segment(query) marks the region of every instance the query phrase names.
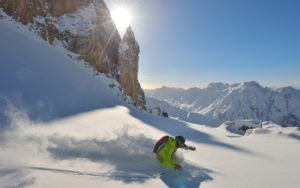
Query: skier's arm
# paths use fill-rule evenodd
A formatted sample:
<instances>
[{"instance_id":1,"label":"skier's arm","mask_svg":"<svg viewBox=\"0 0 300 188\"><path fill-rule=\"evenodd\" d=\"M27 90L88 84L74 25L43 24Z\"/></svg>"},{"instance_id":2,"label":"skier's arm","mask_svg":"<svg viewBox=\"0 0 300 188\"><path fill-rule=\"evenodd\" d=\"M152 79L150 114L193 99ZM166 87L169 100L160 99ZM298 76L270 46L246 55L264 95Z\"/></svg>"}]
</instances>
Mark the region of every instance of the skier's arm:
<instances>
[{"instance_id":1,"label":"skier's arm","mask_svg":"<svg viewBox=\"0 0 300 188\"><path fill-rule=\"evenodd\" d=\"M196 150L196 148L192 146L187 146L189 145L184 144L183 148L187 150L192 150L192 151Z\"/></svg>"}]
</instances>

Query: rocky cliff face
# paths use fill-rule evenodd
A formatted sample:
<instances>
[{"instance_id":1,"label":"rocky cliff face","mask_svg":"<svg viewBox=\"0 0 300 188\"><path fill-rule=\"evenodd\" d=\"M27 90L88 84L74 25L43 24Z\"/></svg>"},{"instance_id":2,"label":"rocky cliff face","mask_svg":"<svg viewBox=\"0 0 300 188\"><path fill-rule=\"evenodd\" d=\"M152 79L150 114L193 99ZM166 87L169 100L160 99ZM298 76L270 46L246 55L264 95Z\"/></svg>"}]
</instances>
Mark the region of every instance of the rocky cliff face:
<instances>
[{"instance_id":1,"label":"rocky cliff face","mask_svg":"<svg viewBox=\"0 0 300 188\"><path fill-rule=\"evenodd\" d=\"M144 106L145 103L144 94L137 79L138 67L138 61L139 47L130 28L122 40L111 18L109 10L103 0L57 0L53 1L47 0L0 0L0 8L7 14L30 28L34 32L35 32L51 44L60 43L68 50L79 55L78 59L84 60L101 73L106 73L112 77L116 77L125 91L133 100L138 106ZM124 46L129 48L124 50Z\"/></svg>"},{"instance_id":2,"label":"rocky cliff face","mask_svg":"<svg viewBox=\"0 0 300 188\"><path fill-rule=\"evenodd\" d=\"M136 42L134 34L130 26L126 31L126 32L119 47L118 56L118 67L116 71L117 78L123 88L128 92L129 96L132 96L133 99L135 99L136 105L141 106L145 105L145 98L143 90L142 90L138 81L138 69L139 53L140 51L138 43Z\"/></svg>"}]
</instances>

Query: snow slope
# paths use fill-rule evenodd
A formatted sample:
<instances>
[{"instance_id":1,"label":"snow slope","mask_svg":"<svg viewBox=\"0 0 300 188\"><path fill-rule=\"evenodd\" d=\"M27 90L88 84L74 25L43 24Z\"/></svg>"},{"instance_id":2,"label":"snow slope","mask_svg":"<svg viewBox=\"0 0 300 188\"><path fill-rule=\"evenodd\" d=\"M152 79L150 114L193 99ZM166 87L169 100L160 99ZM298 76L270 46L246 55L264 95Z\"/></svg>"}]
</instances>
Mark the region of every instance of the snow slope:
<instances>
[{"instance_id":1,"label":"snow slope","mask_svg":"<svg viewBox=\"0 0 300 188\"><path fill-rule=\"evenodd\" d=\"M230 132L223 126L216 128L190 123L176 119L149 114L123 102L117 89L113 89L107 86L115 80L109 79L102 75L95 77L91 71L81 64L68 58L66 53L58 46L52 46L40 40L33 34L20 25L0 19L0 51L1 55L0 72L1 113L0 142L0 187L7 188L32 188L49 187L53 188L68 187L76 188L91 187L200 187L208 188L215 187L272 187L277 188L286 187L295 188L300 186L300 167L298 162L300 155L300 128L284 128L269 122L263 123L263 128L247 131L247 136L242 136ZM178 134L185 136L187 144L198 147L196 151L177 150L176 157L183 167L183 171L175 171L157 162L152 150L155 141L165 134L174 136ZM169 172L162 176L158 175L164 172Z\"/></svg>"},{"instance_id":2,"label":"snow slope","mask_svg":"<svg viewBox=\"0 0 300 188\"><path fill-rule=\"evenodd\" d=\"M252 133L244 137L228 132L221 127L217 128L211 128L146 113L133 108L119 106L110 108L95 110L44 124L33 124L28 120L17 117L12 122L13 129L0 133L0 187L120 187L223 187L286 187L297 188L300 183L300 167L298 161L300 154L300 128L284 128L271 124L261 129L257 129ZM183 171L171 170L167 175L157 176L160 172L169 172L168 168L156 161L155 156L152 152L152 148L156 140L166 134L172 135L181 134L185 136L188 144L198 147L196 152L179 150L176 155L182 161Z\"/></svg>"},{"instance_id":3,"label":"snow slope","mask_svg":"<svg viewBox=\"0 0 300 188\"><path fill-rule=\"evenodd\" d=\"M185 90L184 89L163 87L155 90L146 90L145 93L148 98L153 98L159 100L164 101L173 106L189 112L199 113L207 116L211 118L230 121L240 119L256 119L264 121L268 121L270 120L285 126L300 126L300 115L299 111L300 107L300 90L297 90L291 87L282 88L275 91L269 88L263 87L254 81L237 84L232 84L232 85L220 83L215 83L209 84L207 88L202 89L198 88L193 88Z\"/></svg>"},{"instance_id":4,"label":"snow slope","mask_svg":"<svg viewBox=\"0 0 300 188\"><path fill-rule=\"evenodd\" d=\"M92 69L87 68L83 62L78 62L71 59L68 55L75 57L75 55L65 50L60 45L52 46L44 41L38 36L31 32L23 25L16 23L12 20L2 19L0 22L0 50L1 54L0 73L0 101L1 107L5 106L14 105L21 106L27 110L31 118L46 120L50 120L59 117L63 117L90 110L106 107L111 107L121 103L117 94L113 95L111 90L107 85L116 81L114 79L109 79L102 74L96 77Z\"/></svg>"},{"instance_id":5,"label":"snow slope","mask_svg":"<svg viewBox=\"0 0 300 188\"><path fill-rule=\"evenodd\" d=\"M153 98L146 98L147 104L147 108L152 109L153 109L156 107L160 107L161 110L167 112L169 116L185 121L198 124L202 124L213 127L217 127L222 124L222 121L217 119L214 119L204 115L200 114L201 113L188 112L179 108L172 106L166 102L165 101L161 101Z\"/></svg>"}]
</instances>

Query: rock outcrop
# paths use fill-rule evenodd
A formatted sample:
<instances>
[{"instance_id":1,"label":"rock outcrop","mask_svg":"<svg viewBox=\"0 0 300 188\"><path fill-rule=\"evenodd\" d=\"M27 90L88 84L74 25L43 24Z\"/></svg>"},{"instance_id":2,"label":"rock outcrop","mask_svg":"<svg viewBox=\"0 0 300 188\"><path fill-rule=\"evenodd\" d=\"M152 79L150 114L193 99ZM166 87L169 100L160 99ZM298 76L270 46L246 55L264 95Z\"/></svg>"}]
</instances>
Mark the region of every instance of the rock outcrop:
<instances>
[{"instance_id":1,"label":"rock outcrop","mask_svg":"<svg viewBox=\"0 0 300 188\"><path fill-rule=\"evenodd\" d=\"M0 0L0 7L6 14L12 17L17 21L27 25L31 30L35 32L51 44L60 43L68 50L80 55L76 58L84 60L101 73L105 73L113 77L116 77L122 87L138 106L144 106L145 102L144 94L139 84L137 75L138 69L138 61L139 47L134 37L133 31L129 28L122 41L114 23L113 22L108 8L103 0L58 0L54 1L44 0ZM123 48L128 46L128 50Z\"/></svg>"},{"instance_id":2,"label":"rock outcrop","mask_svg":"<svg viewBox=\"0 0 300 188\"><path fill-rule=\"evenodd\" d=\"M144 106L145 104L145 98L143 90L142 90L138 81L138 69L139 55L140 49L133 32L131 28L132 27L128 27L120 44L118 54L118 65L116 71L117 78L122 87L127 91L129 96L133 96L132 97L138 106Z\"/></svg>"}]
</instances>

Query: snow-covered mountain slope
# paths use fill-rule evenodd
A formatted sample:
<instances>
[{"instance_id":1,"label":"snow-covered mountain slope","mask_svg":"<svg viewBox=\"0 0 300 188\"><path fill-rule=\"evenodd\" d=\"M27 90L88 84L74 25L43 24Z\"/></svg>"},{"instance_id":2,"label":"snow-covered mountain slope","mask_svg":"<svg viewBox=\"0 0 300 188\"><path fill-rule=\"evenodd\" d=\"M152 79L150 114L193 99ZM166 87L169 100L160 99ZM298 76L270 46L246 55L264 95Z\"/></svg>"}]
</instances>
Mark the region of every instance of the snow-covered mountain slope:
<instances>
[{"instance_id":1,"label":"snow-covered mountain slope","mask_svg":"<svg viewBox=\"0 0 300 188\"><path fill-rule=\"evenodd\" d=\"M118 87L116 80L108 78L101 74L96 77L94 71L83 64L85 62L79 62L71 59L67 56L76 56L58 45L52 46L27 29L24 25L17 23L12 20L2 19L0 22L0 51L1 55L0 72L0 108L1 106L0 120L5 121L4 114L9 107L16 106L21 106L28 111L30 117L35 119L50 120L54 118L67 116L82 112L121 104L119 96L117 98L118 89L113 89L107 86L113 82ZM115 92L114 96L111 92Z\"/></svg>"},{"instance_id":2,"label":"snow-covered mountain slope","mask_svg":"<svg viewBox=\"0 0 300 188\"><path fill-rule=\"evenodd\" d=\"M256 119L265 121L270 120L285 126L300 126L300 91L290 87L281 88L275 91L267 87L263 87L254 81L251 82L246 82L238 84L232 84L232 85L220 83L211 83L208 87L203 89L197 88L193 88L185 90L184 89L180 89L164 87L158 89L145 91L147 97L154 98L168 103L173 106L177 107L188 112L196 112L207 116L213 118L224 120L249 119Z\"/></svg>"},{"instance_id":3,"label":"snow-covered mountain slope","mask_svg":"<svg viewBox=\"0 0 300 188\"><path fill-rule=\"evenodd\" d=\"M0 187L24 187L28 188L49 187L71 187L76 188L93 187L176 187L199 188L222 187L226 188L239 187L268 187L279 188L284 187L297 188L300 183L300 167L298 161L300 154L300 128L284 128L271 123L260 129L256 129L247 136L240 136L227 131L224 127L211 128L151 114L132 108L117 106L92 111L47 123L34 123L22 116L13 116L10 125L11 129L0 132ZM173 135L180 134L185 136L187 145L194 145L198 149L194 152L180 149L176 152L176 156L182 161L183 171L177 171L170 169L157 161L152 151L155 141L165 134ZM166 175L158 176L161 172L168 172ZM10 113L16 114L16 110Z\"/></svg>"},{"instance_id":4,"label":"snow-covered mountain slope","mask_svg":"<svg viewBox=\"0 0 300 188\"><path fill-rule=\"evenodd\" d=\"M222 121L221 121L217 119L213 119L207 116L200 114L201 113L188 112L179 108L172 106L166 102L165 101L161 101L153 98L146 98L147 104L148 104L147 108L152 109L153 109L156 107L160 107L161 111L163 111L167 112L169 116L176 118L177 118L180 120L198 124L201 124L213 127L216 127L222 124Z\"/></svg>"},{"instance_id":5,"label":"snow-covered mountain slope","mask_svg":"<svg viewBox=\"0 0 300 188\"><path fill-rule=\"evenodd\" d=\"M15 1L7 0L0 0L0 20L6 20L15 21L28 28L31 32L35 33L41 38L51 44L55 45L59 44L66 50L77 55L72 57L80 60L84 60L87 64L99 72L115 77L125 93L130 96L137 106L142 107L145 105L145 100L144 93L140 86L138 79L139 47L132 30L128 28L122 40L111 17L110 12L104 0L71 0L55 1L41 0L35 1L19 0ZM126 53L121 53L118 46L122 43L127 45Z\"/></svg>"}]
</instances>

